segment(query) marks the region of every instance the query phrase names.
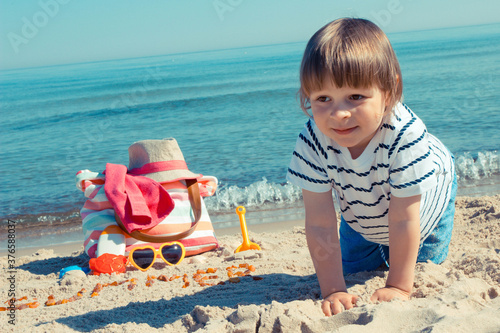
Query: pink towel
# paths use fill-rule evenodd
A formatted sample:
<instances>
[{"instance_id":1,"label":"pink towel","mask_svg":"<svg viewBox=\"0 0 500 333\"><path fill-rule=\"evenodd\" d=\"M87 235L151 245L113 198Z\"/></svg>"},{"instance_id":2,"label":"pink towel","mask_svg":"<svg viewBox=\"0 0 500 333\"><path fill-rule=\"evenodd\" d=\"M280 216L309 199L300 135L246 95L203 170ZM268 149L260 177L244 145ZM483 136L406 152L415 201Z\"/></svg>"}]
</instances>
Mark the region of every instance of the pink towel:
<instances>
[{"instance_id":1,"label":"pink towel","mask_svg":"<svg viewBox=\"0 0 500 333\"><path fill-rule=\"evenodd\" d=\"M149 178L142 176L132 176L128 174L126 166L122 165L107 163L105 173L105 183L104 187L106 196L124 225L128 232L139 230L149 229L160 223L174 209L174 202L167 191L157 182Z\"/></svg>"}]
</instances>

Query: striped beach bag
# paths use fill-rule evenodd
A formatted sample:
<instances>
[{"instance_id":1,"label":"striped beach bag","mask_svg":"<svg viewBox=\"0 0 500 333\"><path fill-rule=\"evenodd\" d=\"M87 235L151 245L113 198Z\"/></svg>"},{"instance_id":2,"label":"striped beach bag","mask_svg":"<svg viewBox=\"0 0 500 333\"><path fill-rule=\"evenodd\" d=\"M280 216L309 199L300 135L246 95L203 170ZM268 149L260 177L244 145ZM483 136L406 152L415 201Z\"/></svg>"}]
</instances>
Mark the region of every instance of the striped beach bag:
<instances>
[{"instance_id":1,"label":"striped beach bag","mask_svg":"<svg viewBox=\"0 0 500 333\"><path fill-rule=\"evenodd\" d=\"M86 170L79 171L76 176L76 185L84 194L87 199L81 210L82 224L85 252L92 258L97 257L99 243L105 230L123 234L124 242L123 246L125 255L134 248L149 245L158 248L165 242L176 240L184 245L187 256L199 254L217 248L218 242L206 207L203 198L214 194L217 187L217 178L195 174L189 171L175 139L165 139L163 140L146 140L137 142L129 147L129 173L148 177L159 183L167 191L175 206L168 215L153 227L146 230L127 232L105 192L106 175Z\"/></svg>"}]
</instances>

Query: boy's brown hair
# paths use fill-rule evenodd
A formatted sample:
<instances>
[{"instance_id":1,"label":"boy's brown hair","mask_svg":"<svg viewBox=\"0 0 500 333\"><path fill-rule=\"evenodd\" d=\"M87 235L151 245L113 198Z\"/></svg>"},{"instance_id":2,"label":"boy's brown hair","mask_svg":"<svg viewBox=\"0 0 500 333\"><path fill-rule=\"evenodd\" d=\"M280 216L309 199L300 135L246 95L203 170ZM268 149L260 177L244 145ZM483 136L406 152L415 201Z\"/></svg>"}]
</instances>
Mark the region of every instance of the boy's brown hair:
<instances>
[{"instance_id":1,"label":"boy's brown hair","mask_svg":"<svg viewBox=\"0 0 500 333\"><path fill-rule=\"evenodd\" d=\"M388 95L389 99L388 108L392 109L402 96L403 87L400 66L394 51L385 33L375 24L365 19L347 18L342 18L329 23L316 32L309 41L304 52L300 70L300 80L301 86L299 91L301 107L307 115L310 101L309 97L311 92L320 90L325 80L329 78L335 86L340 87L347 86L357 88L367 88L376 86Z\"/></svg>"}]
</instances>

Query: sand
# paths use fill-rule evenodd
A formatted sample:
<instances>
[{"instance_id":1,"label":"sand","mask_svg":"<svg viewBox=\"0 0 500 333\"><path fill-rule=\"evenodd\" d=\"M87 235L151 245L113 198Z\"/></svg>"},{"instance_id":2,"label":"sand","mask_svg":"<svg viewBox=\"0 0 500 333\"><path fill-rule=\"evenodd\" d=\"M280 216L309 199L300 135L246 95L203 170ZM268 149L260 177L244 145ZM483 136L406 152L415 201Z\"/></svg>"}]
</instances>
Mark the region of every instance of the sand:
<instances>
[{"instance_id":1,"label":"sand","mask_svg":"<svg viewBox=\"0 0 500 333\"><path fill-rule=\"evenodd\" d=\"M131 268L125 273L117 275L85 276L70 274L59 280L58 273L61 268L72 265L88 266L88 258L80 249L69 255L56 255L53 249L41 249L29 256L16 256L15 289L17 297L28 296L21 304L38 299L41 306L15 311L15 326L8 323L8 312L1 312L0 327L9 331L50 332L229 332L486 332L500 332L500 195L490 197L472 198L462 197L457 200L454 232L448 258L443 264L419 263L416 268L414 289L411 300L374 304L369 301L371 294L384 284L387 271L365 272L347 276L348 291L360 297L357 307L332 317L322 315L320 291L306 244L304 228L300 224L268 232L250 230L251 239L262 247L262 251L247 251L234 254L234 250L241 242L241 234L218 235L221 246L218 250L185 259L179 266L171 267L158 262L146 274ZM263 278L255 281L251 276L241 277L239 283L229 283L225 267L244 263L256 266L251 275ZM223 281L225 285L201 286L191 277L197 270L210 268L218 268L216 274L219 278L208 280L216 283ZM1 302L7 301L10 286L7 256L0 259L1 274L0 287ZM95 298L90 295L96 284L131 279L138 279L134 289L128 290L128 282L122 285L105 287ZM146 286L147 274L158 276L187 275L190 286L183 288L182 278L167 282L156 280L150 287ZM48 307L43 304L52 293L57 300L68 299L83 288L87 291L80 300ZM245 269L232 269L235 273Z\"/></svg>"}]
</instances>

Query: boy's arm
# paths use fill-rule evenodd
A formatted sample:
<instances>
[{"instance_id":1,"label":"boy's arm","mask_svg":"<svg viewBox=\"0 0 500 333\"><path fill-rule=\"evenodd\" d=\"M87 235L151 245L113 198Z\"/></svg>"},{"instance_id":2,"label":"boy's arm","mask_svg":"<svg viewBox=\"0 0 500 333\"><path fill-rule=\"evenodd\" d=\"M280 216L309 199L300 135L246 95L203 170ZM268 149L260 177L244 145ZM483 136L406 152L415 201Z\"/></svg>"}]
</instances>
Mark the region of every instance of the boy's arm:
<instances>
[{"instance_id":1,"label":"boy's arm","mask_svg":"<svg viewBox=\"0 0 500 333\"><path fill-rule=\"evenodd\" d=\"M420 241L420 201L421 195L404 198L391 197L389 207L389 257L390 265L389 272L385 287L377 290L370 299L373 301L389 301L394 298L409 299L412 290L414 277L414 270L417 258Z\"/></svg>"},{"instance_id":2,"label":"boy's arm","mask_svg":"<svg viewBox=\"0 0 500 333\"><path fill-rule=\"evenodd\" d=\"M323 312L328 316L342 312L343 308L350 309L356 303L357 297L347 293L342 271L342 263L340 246L337 225L337 220L333 202L332 192L317 193L304 190L302 191L306 215L306 237L308 246L320 286L322 295L324 299L322 306Z\"/></svg>"}]
</instances>

